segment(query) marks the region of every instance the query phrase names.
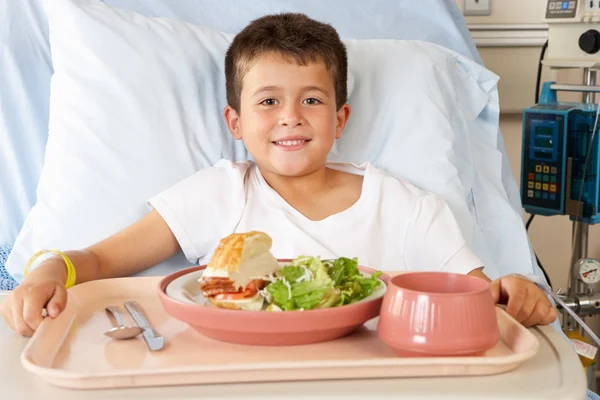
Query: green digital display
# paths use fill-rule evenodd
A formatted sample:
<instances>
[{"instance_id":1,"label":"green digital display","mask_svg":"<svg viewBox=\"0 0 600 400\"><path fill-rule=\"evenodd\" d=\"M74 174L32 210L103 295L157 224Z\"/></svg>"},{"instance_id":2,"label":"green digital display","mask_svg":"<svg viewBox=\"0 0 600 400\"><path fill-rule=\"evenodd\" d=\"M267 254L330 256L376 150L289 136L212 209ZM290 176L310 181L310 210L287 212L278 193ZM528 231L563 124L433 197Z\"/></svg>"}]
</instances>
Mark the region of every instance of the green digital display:
<instances>
[{"instance_id":1,"label":"green digital display","mask_svg":"<svg viewBox=\"0 0 600 400\"><path fill-rule=\"evenodd\" d=\"M537 127L535 130L535 139L534 143L535 147L547 149L553 149L552 137L555 130L551 127Z\"/></svg>"},{"instance_id":2,"label":"green digital display","mask_svg":"<svg viewBox=\"0 0 600 400\"><path fill-rule=\"evenodd\" d=\"M541 138L536 138L535 141L535 146L538 147L544 148L551 149L553 148L552 141L551 139Z\"/></svg>"},{"instance_id":3,"label":"green digital display","mask_svg":"<svg viewBox=\"0 0 600 400\"><path fill-rule=\"evenodd\" d=\"M535 130L536 135L552 136L554 132L554 129L551 127L544 126L546 127L536 127Z\"/></svg>"},{"instance_id":4,"label":"green digital display","mask_svg":"<svg viewBox=\"0 0 600 400\"><path fill-rule=\"evenodd\" d=\"M553 158L553 153L551 152L534 152L534 155L536 159L541 160L552 160Z\"/></svg>"}]
</instances>

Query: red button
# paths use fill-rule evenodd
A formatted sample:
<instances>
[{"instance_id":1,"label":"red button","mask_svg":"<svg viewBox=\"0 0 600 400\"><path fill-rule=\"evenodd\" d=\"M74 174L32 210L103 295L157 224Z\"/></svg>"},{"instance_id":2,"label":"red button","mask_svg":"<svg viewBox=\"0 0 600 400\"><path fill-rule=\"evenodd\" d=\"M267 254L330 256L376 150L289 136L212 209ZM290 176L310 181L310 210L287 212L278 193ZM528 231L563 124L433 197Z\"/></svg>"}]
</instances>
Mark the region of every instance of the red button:
<instances>
[{"instance_id":1,"label":"red button","mask_svg":"<svg viewBox=\"0 0 600 400\"><path fill-rule=\"evenodd\" d=\"M535 176L535 174L533 173L529 173L528 175L528 179L530 180L534 180Z\"/></svg>"},{"instance_id":2,"label":"red button","mask_svg":"<svg viewBox=\"0 0 600 400\"><path fill-rule=\"evenodd\" d=\"M557 188L556 184L551 184L550 183L549 188L550 193L556 193L557 189Z\"/></svg>"}]
</instances>

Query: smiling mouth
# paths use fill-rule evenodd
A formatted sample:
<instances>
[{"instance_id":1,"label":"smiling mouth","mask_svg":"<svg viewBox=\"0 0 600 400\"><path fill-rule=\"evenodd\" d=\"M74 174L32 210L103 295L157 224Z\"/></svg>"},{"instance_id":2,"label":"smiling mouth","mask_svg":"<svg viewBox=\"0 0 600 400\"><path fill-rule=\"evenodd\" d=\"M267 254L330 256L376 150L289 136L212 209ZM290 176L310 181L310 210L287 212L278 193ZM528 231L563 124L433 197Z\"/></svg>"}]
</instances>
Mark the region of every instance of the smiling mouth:
<instances>
[{"instance_id":1,"label":"smiling mouth","mask_svg":"<svg viewBox=\"0 0 600 400\"><path fill-rule=\"evenodd\" d=\"M274 144L280 146L290 146L288 147L297 146L311 141L309 140L311 139L308 139L304 140L291 140L277 141L271 142Z\"/></svg>"}]
</instances>

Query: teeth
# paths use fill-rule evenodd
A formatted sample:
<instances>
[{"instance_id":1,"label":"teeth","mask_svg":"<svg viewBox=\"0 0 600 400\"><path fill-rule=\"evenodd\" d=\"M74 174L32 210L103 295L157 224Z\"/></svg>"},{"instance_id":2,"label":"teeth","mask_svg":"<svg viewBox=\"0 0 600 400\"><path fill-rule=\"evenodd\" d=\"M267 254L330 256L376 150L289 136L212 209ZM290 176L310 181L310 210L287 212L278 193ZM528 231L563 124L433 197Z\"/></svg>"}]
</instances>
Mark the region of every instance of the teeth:
<instances>
[{"instance_id":1,"label":"teeth","mask_svg":"<svg viewBox=\"0 0 600 400\"><path fill-rule=\"evenodd\" d=\"M277 141L275 142L277 145L290 146L294 146L303 143L307 142L307 140L289 140L287 141Z\"/></svg>"}]
</instances>

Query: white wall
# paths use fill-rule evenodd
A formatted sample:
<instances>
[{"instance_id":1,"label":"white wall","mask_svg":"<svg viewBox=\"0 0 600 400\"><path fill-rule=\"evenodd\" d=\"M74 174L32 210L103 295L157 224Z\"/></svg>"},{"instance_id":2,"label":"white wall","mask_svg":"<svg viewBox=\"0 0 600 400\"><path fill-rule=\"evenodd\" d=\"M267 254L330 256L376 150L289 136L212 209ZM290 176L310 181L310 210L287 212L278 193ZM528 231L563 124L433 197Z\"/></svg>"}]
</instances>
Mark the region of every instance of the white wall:
<instances>
[{"instance_id":1,"label":"white wall","mask_svg":"<svg viewBox=\"0 0 600 400\"><path fill-rule=\"evenodd\" d=\"M540 23L544 17L547 0L492 0L492 12L490 16L466 16L467 23L486 24L531 24ZM455 0L461 10L463 6L463 0Z\"/></svg>"}]
</instances>

